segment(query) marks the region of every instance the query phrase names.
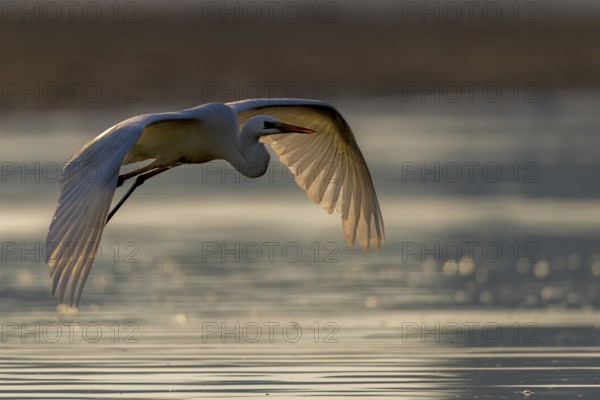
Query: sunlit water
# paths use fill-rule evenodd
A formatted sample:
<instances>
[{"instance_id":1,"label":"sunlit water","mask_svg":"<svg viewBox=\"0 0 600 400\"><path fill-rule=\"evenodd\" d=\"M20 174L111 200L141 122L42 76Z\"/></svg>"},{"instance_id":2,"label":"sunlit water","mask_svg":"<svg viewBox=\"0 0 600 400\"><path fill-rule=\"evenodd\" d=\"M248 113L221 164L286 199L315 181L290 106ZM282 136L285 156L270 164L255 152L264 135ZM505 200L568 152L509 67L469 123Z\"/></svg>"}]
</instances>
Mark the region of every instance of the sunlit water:
<instances>
[{"instance_id":1,"label":"sunlit water","mask_svg":"<svg viewBox=\"0 0 600 400\"><path fill-rule=\"evenodd\" d=\"M45 236L58 196L55 167L106 126L128 116L123 110L110 114L44 114L19 118L7 116L3 129L2 165L0 302L0 398L105 398L158 399L301 397L388 398L593 399L599 392L600 218L597 150L600 146L597 95L552 96L537 104L444 105L396 100L377 113L379 100L341 102L370 165L385 217L387 240L381 252L366 255L343 242L339 220L309 202L278 164L256 183L240 179L223 165L181 167L153 179L136 192L106 230L98 259L89 279L78 314L56 309L47 268L41 260Z\"/></svg>"}]
</instances>

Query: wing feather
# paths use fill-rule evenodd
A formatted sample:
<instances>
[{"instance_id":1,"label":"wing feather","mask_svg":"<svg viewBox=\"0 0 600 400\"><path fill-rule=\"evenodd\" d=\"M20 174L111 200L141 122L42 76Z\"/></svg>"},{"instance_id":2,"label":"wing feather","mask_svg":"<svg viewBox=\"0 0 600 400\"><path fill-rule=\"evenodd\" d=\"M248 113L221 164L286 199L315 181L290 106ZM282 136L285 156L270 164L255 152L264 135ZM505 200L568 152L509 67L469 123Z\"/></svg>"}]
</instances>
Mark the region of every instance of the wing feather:
<instances>
[{"instance_id":1,"label":"wing feather","mask_svg":"<svg viewBox=\"0 0 600 400\"><path fill-rule=\"evenodd\" d=\"M84 278L91 268L97 251L116 186L120 167L126 155L134 145L146 126L139 120L128 120L111 128L86 145L67 162L61 176L61 193L56 211L51 223L46 241L46 257L53 280L53 294L57 292L61 303L65 300L65 293L70 292L69 301L71 305L77 305L80 298L80 292L85 282Z\"/></svg>"},{"instance_id":2,"label":"wing feather","mask_svg":"<svg viewBox=\"0 0 600 400\"><path fill-rule=\"evenodd\" d=\"M327 205L326 210L331 214L334 210L338 201L345 177L345 171L346 169L343 158L338 153L333 163L334 169L334 174L332 178L332 185L328 185L328 190L331 194L329 198L327 198L325 204ZM336 168L336 166L340 166Z\"/></svg>"},{"instance_id":3,"label":"wing feather","mask_svg":"<svg viewBox=\"0 0 600 400\"><path fill-rule=\"evenodd\" d=\"M69 160L63 169L60 181L61 191L55 213L50 226L46 241L46 257L53 283L53 294L57 293L61 303L65 301L65 297L68 293L70 306L78 305L84 285L94 262L116 187L120 168L126 156L141 136L146 126L152 123L165 120L184 118L172 113L154 114L131 118L112 127L87 144Z\"/></svg>"},{"instance_id":4,"label":"wing feather","mask_svg":"<svg viewBox=\"0 0 600 400\"><path fill-rule=\"evenodd\" d=\"M352 247L357 237L362 248L367 252L371 245L379 251L385 235L383 221L379 205L368 168L350 127L338 111L329 103L313 100L279 99L248 100L226 104L237 112L241 125L256 115L269 115L284 122L305 127L317 131L316 135L281 134L263 137L263 141L269 144L294 175L297 183L307 194L311 200L322 205L327 212L331 213L334 209L341 214L343 229L347 241Z\"/></svg>"}]
</instances>

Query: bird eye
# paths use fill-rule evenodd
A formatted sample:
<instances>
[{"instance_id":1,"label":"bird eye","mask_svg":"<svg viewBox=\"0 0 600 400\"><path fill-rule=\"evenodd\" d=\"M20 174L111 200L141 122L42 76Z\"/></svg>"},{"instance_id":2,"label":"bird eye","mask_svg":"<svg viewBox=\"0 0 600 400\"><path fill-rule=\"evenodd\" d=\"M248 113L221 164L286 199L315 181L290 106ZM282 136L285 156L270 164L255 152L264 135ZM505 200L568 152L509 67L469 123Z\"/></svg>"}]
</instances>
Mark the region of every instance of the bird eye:
<instances>
[{"instance_id":1,"label":"bird eye","mask_svg":"<svg viewBox=\"0 0 600 400\"><path fill-rule=\"evenodd\" d=\"M265 121L264 124L264 129L270 129L275 128L275 123L269 121Z\"/></svg>"}]
</instances>

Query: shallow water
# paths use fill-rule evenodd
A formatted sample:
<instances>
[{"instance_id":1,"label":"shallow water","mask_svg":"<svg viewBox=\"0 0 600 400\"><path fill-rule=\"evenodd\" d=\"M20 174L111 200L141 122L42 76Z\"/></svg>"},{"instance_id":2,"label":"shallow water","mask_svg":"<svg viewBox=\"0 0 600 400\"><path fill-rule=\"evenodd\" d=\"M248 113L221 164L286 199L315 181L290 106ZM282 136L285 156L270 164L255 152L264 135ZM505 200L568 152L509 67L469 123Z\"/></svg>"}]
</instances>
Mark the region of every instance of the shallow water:
<instances>
[{"instance_id":1,"label":"shallow water","mask_svg":"<svg viewBox=\"0 0 600 400\"><path fill-rule=\"evenodd\" d=\"M595 93L552 97L532 106L490 105L474 111L471 106L442 109L434 105L392 103L378 114L372 111L381 99L340 103L354 128L372 172L385 218L387 238L383 251L366 255L344 243L337 217L329 217L290 182L280 165L274 164L270 175L256 182L239 180L225 167L181 167L156 178L136 192L106 230L98 260L87 284L78 314L56 308L41 251L59 191L52 170L88 139L125 115L91 114L74 118L52 114L40 116L40 126L8 118L2 132L10 146L1 148L3 196L0 200L2 259L0 274L0 398L121 398L142 399L343 397L348 398L532 398L555 399L595 398L600 388L599 314L600 244L596 149L600 119L594 111ZM466 162L474 166L474 180L450 174L457 164L467 174ZM487 164L496 162L503 174L497 181L490 168ZM435 171L424 177L410 169L415 167Z\"/></svg>"}]
</instances>

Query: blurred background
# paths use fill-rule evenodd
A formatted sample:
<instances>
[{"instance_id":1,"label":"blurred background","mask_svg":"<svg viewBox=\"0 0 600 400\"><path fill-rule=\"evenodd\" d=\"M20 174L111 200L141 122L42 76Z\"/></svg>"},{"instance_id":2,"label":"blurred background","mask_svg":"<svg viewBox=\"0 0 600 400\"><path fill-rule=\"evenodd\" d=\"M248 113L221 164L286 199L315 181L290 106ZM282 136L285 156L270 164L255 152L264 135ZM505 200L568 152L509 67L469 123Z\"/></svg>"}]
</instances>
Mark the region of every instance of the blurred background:
<instances>
[{"instance_id":1,"label":"blurred background","mask_svg":"<svg viewBox=\"0 0 600 400\"><path fill-rule=\"evenodd\" d=\"M0 398L64 398L66 392L79 398L111 397L134 398L263 397L267 394L286 397L521 398L537 394L546 399L591 398L598 389L600 278L600 187L597 183L600 116L600 3L591 0L565 1L193 1L2 2L0 9L0 154L2 195L0 199L1 267ZM338 216L330 216L307 199L275 156L266 176L256 180L241 178L222 162L180 167L150 180L131 198L107 228L78 313L56 306L43 256L45 236L58 199L60 170L71 154L106 129L129 116L258 97L263 98L298 97L334 103L352 126L370 169L386 223L386 242L380 253L367 254L344 243ZM286 330L289 323L300 338Z\"/></svg>"},{"instance_id":2,"label":"blurred background","mask_svg":"<svg viewBox=\"0 0 600 400\"><path fill-rule=\"evenodd\" d=\"M301 96L337 100L350 97L411 95L411 83L425 84L427 89L459 82L496 83L507 88L533 83L540 91L587 89L598 85L598 52L594 40L598 36L600 7L593 0L526 2L502 0L492 2L382 1L366 4L360 1L298 2L181 1L165 6L163 2L77 2L70 5L39 2L4 2L2 8L2 45L3 109L110 108L135 103L182 107L207 101L223 101L248 96ZM535 92L522 87L523 96Z\"/></svg>"}]
</instances>

